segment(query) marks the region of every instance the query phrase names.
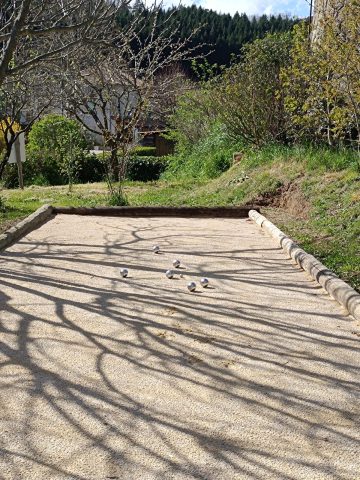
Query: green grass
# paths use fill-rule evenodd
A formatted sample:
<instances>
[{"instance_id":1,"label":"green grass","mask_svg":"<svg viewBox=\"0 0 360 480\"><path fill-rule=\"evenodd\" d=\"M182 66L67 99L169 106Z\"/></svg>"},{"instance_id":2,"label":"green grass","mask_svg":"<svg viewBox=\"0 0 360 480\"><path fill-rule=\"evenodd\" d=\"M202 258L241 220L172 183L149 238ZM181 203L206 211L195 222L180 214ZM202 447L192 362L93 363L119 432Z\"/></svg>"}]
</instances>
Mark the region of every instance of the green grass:
<instances>
[{"instance_id":1,"label":"green grass","mask_svg":"<svg viewBox=\"0 0 360 480\"><path fill-rule=\"evenodd\" d=\"M183 205L198 206L236 205L251 204L268 200L271 205L262 207L264 214L298 242L305 249L319 258L325 265L360 291L360 177L353 162L346 156L339 160L333 153L329 154L328 163L333 167L314 166L323 157L320 152L309 153L302 149L272 148L261 151L248 152L242 161L215 179L197 179L172 176L167 180L145 183L127 182L124 189L129 205ZM0 230L31 213L45 203L61 206L88 206L109 205L106 183L75 185L70 194L67 187L28 187L24 191L14 190L3 190L1 194L6 207L4 211L0 203Z\"/></svg>"},{"instance_id":2,"label":"green grass","mask_svg":"<svg viewBox=\"0 0 360 480\"><path fill-rule=\"evenodd\" d=\"M5 229L11 224L25 217L30 214L42 205L49 204L56 206L86 206L90 207L104 205L109 205L113 202L109 196L106 183L94 183L94 184L73 185L72 192L68 192L68 186L54 186L50 187L36 186L27 187L23 190L1 190L0 195L2 202L0 206L0 231ZM130 205L178 205L185 204L186 196L203 183L186 180L178 182L164 182L166 181L144 183L140 182L126 182L124 191Z\"/></svg>"},{"instance_id":3,"label":"green grass","mask_svg":"<svg viewBox=\"0 0 360 480\"><path fill-rule=\"evenodd\" d=\"M290 219L285 223L279 225L290 235L296 238L302 247L320 259L329 268L334 271L342 278L351 284L355 288L360 291L360 178L352 171L343 171L338 173L329 174L322 177L304 179L301 185L304 195L311 206L308 217L301 224L294 219Z\"/></svg>"},{"instance_id":4,"label":"green grass","mask_svg":"<svg viewBox=\"0 0 360 480\"><path fill-rule=\"evenodd\" d=\"M92 184L90 185L83 185L75 186L72 193L68 193L68 187L63 186L55 187L48 187L34 186L28 187L23 190L4 190L0 193L6 208L0 211L0 229L4 229L10 222L23 218L31 213L42 205L47 204L69 206L95 206L101 204L105 204L107 200L106 184Z\"/></svg>"}]
</instances>

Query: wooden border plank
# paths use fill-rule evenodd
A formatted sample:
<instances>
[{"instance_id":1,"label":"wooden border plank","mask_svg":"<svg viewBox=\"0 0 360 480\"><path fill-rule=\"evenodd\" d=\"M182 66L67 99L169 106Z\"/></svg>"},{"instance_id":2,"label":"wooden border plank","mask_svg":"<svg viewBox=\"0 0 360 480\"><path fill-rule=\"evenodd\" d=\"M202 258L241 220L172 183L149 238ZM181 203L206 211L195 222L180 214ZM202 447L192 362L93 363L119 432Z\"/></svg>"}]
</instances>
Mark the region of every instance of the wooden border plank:
<instances>
[{"instance_id":1,"label":"wooden border plank","mask_svg":"<svg viewBox=\"0 0 360 480\"><path fill-rule=\"evenodd\" d=\"M205 217L209 218L213 217L218 218L246 218L251 210L260 211L258 207L197 207L167 207L163 206L141 207L126 206L124 207L54 207L54 214L79 215L123 217Z\"/></svg>"}]
</instances>

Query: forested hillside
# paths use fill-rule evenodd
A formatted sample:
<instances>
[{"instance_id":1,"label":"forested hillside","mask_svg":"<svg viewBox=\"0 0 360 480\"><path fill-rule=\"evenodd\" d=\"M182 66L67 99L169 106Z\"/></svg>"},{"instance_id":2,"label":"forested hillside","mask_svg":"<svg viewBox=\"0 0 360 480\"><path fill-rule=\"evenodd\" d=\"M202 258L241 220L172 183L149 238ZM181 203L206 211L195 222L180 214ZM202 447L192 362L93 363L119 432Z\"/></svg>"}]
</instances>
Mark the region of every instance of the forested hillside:
<instances>
[{"instance_id":1,"label":"forested hillside","mask_svg":"<svg viewBox=\"0 0 360 480\"><path fill-rule=\"evenodd\" d=\"M204 55L208 55L209 62L213 64L228 65L233 54L238 56L243 45L256 39L264 37L267 33L284 32L289 31L299 20L285 16L263 15L259 17L250 17L244 13L236 13L233 17L229 14L220 14L214 11L205 9L200 6L193 5L191 6L183 6L168 10L162 10L160 14L163 22L171 16L171 21L174 26L178 27L181 38L187 39L196 28L201 27L198 33L192 38L191 46L203 45L197 52ZM124 8L119 15L119 24L123 26L130 21L132 15L136 15L135 11L131 14L129 10ZM148 33L144 30L143 34Z\"/></svg>"}]
</instances>

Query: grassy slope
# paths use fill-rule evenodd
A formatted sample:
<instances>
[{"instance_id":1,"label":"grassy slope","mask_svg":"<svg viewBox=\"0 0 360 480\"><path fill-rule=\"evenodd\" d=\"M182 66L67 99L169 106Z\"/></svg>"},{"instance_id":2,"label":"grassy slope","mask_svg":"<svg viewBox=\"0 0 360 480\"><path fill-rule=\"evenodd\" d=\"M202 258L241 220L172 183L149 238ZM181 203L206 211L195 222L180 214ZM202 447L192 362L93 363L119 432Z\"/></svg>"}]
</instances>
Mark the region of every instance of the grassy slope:
<instances>
[{"instance_id":1,"label":"grassy slope","mask_svg":"<svg viewBox=\"0 0 360 480\"><path fill-rule=\"evenodd\" d=\"M275 159L266 165L252 166L246 163L234 166L220 177L211 181L189 180L160 182L145 184L127 184L126 191L130 204L135 205L233 205L260 202L264 205L262 211L283 230L297 241L308 251L314 254L344 279L360 290L360 180L357 173L351 169L328 173L318 170L310 170L297 160L280 161ZM22 192L9 190L2 193L8 208L6 212L0 214L0 230L16 219L26 216L43 203L50 203L56 205L84 205L93 206L106 204L106 184L93 184L75 186L73 193L69 194L66 187L31 187Z\"/></svg>"}]
</instances>

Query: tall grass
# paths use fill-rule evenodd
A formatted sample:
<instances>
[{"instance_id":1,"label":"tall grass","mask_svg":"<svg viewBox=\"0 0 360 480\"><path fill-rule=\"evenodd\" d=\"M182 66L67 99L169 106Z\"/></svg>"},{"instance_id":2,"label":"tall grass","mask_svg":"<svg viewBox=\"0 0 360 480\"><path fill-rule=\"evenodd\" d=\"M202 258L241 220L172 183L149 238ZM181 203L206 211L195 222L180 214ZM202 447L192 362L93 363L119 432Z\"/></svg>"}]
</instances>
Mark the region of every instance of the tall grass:
<instances>
[{"instance_id":1,"label":"tall grass","mask_svg":"<svg viewBox=\"0 0 360 480\"><path fill-rule=\"evenodd\" d=\"M261 149L255 149L247 148L244 152L245 163L250 167L255 167L276 162L286 163L288 161L295 161L304 165L305 171L340 171L349 168L357 169L358 165L358 156L356 152L348 149L332 149L324 147L312 145L297 145L287 146L274 144L265 146Z\"/></svg>"},{"instance_id":2,"label":"tall grass","mask_svg":"<svg viewBox=\"0 0 360 480\"><path fill-rule=\"evenodd\" d=\"M208 179L215 178L230 167L233 153L239 147L229 139L222 125L216 124L212 128L208 136L194 145L190 146L182 151L178 151L175 155L169 157L168 167L162 177L166 180L195 178L198 179Z\"/></svg>"},{"instance_id":3,"label":"tall grass","mask_svg":"<svg viewBox=\"0 0 360 480\"><path fill-rule=\"evenodd\" d=\"M323 146L313 145L290 145L270 144L259 149L234 142L228 137L224 128L221 124L214 124L207 137L181 151L177 151L175 155L169 157L168 167L162 177L165 180L193 179L205 180L217 177L231 166L233 153L238 152L243 153L241 163L247 168L253 168L278 162L280 163L295 162L303 165L304 171L339 171L349 168L359 170L359 158L357 152L343 148L331 149Z\"/></svg>"}]
</instances>

